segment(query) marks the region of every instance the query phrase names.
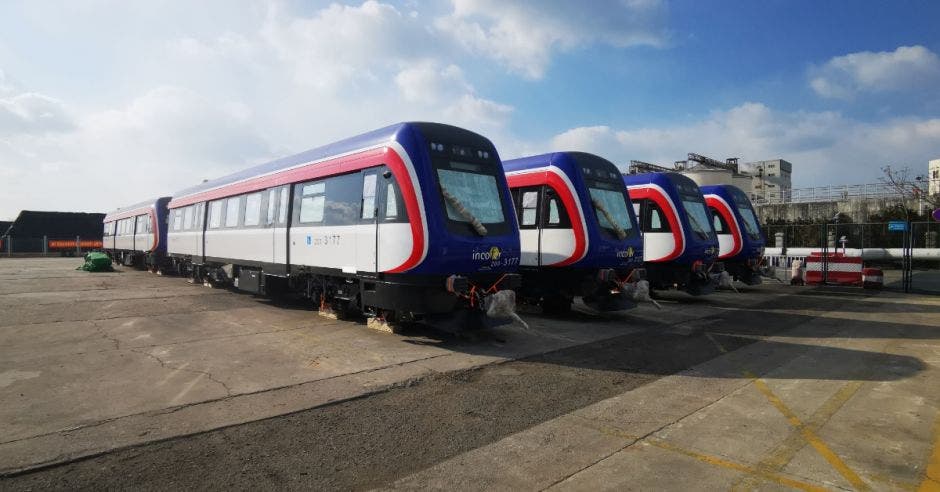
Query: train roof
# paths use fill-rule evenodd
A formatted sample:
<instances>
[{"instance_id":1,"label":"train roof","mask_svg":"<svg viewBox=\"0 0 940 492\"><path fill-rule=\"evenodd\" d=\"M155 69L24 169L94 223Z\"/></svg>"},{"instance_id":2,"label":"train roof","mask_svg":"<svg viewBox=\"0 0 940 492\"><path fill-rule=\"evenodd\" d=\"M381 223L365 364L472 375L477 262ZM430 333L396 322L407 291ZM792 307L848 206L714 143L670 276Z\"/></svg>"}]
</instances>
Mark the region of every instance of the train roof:
<instances>
[{"instance_id":1,"label":"train roof","mask_svg":"<svg viewBox=\"0 0 940 492\"><path fill-rule=\"evenodd\" d=\"M504 161L503 164L505 172L510 172L552 165L558 166L568 172L578 173L576 166L580 161L589 160L593 166L607 164L618 173L617 167L611 162L599 156L589 153L577 151L560 151L525 157Z\"/></svg>"},{"instance_id":2,"label":"train roof","mask_svg":"<svg viewBox=\"0 0 940 492\"><path fill-rule=\"evenodd\" d=\"M171 196L153 198L127 206L118 208L107 213L103 220L106 221L116 220L122 218L133 215L139 215L144 213L152 207L159 206L160 202L167 203L173 198Z\"/></svg>"},{"instance_id":3,"label":"train roof","mask_svg":"<svg viewBox=\"0 0 940 492\"><path fill-rule=\"evenodd\" d=\"M20 212L16 219L12 222L5 235L23 237L39 237L46 236L51 238L62 237L74 238L75 236L90 237L100 237L102 233L102 221L106 214L101 213L35 211L24 210Z\"/></svg>"},{"instance_id":4,"label":"train roof","mask_svg":"<svg viewBox=\"0 0 940 492\"><path fill-rule=\"evenodd\" d=\"M697 186L694 181L690 178L679 173L673 172L652 172L650 173L624 174L623 177L624 181L627 185L646 184L650 183L675 185L678 184L691 184Z\"/></svg>"},{"instance_id":5,"label":"train roof","mask_svg":"<svg viewBox=\"0 0 940 492\"><path fill-rule=\"evenodd\" d=\"M254 177L273 173L300 165L341 155L380 145L387 142L400 140L402 132L416 127L424 133L436 133L440 131L457 132L467 136L472 136L482 139L486 138L471 131L445 124L425 122L401 122L296 154L288 156L255 166L181 190L174 194L174 199L178 199L245 180Z\"/></svg>"}]
</instances>

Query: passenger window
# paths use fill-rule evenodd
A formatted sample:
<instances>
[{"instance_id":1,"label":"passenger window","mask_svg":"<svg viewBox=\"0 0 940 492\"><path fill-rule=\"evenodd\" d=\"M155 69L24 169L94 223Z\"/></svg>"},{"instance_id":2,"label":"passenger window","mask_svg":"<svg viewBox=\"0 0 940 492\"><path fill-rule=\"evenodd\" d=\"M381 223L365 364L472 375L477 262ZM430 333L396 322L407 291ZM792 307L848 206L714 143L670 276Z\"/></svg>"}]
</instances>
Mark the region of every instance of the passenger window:
<instances>
[{"instance_id":1,"label":"passenger window","mask_svg":"<svg viewBox=\"0 0 940 492\"><path fill-rule=\"evenodd\" d=\"M174 212L174 224L173 229L177 231L181 230L182 222L182 210L180 209L175 209Z\"/></svg>"},{"instance_id":2,"label":"passenger window","mask_svg":"<svg viewBox=\"0 0 940 492\"><path fill-rule=\"evenodd\" d=\"M278 214L278 224L282 225L286 225L288 207L289 203L289 195L287 187L282 187L280 193L280 200Z\"/></svg>"},{"instance_id":3,"label":"passenger window","mask_svg":"<svg viewBox=\"0 0 940 492\"><path fill-rule=\"evenodd\" d=\"M534 226L537 221L538 191L528 191L523 193L521 203L522 215L520 223L525 226Z\"/></svg>"},{"instance_id":4,"label":"passenger window","mask_svg":"<svg viewBox=\"0 0 940 492\"><path fill-rule=\"evenodd\" d=\"M238 217L240 205L241 197L228 198L226 208L225 227L236 227L238 224L239 217Z\"/></svg>"},{"instance_id":5,"label":"passenger window","mask_svg":"<svg viewBox=\"0 0 940 492\"><path fill-rule=\"evenodd\" d=\"M370 220L375 218L375 209L376 185L377 175L373 173L363 175L362 197L361 204L361 219Z\"/></svg>"},{"instance_id":6,"label":"passenger window","mask_svg":"<svg viewBox=\"0 0 940 492\"><path fill-rule=\"evenodd\" d=\"M209 210L209 229L215 229L221 227L222 213L222 201L215 201L210 203Z\"/></svg>"},{"instance_id":7,"label":"passenger window","mask_svg":"<svg viewBox=\"0 0 940 492\"><path fill-rule=\"evenodd\" d=\"M254 193L246 196L245 202L246 204L245 209L244 226L257 226L260 222L262 194L260 193Z\"/></svg>"},{"instance_id":8,"label":"passenger window","mask_svg":"<svg viewBox=\"0 0 940 492\"><path fill-rule=\"evenodd\" d=\"M268 193L268 202L266 218L265 224L270 225L274 223L276 218L276 213L278 201L278 189L271 189Z\"/></svg>"},{"instance_id":9,"label":"passenger window","mask_svg":"<svg viewBox=\"0 0 940 492\"><path fill-rule=\"evenodd\" d=\"M325 182L319 182L303 186L300 210L300 223L315 223L322 222L324 218L325 204Z\"/></svg>"},{"instance_id":10,"label":"passenger window","mask_svg":"<svg viewBox=\"0 0 940 492\"><path fill-rule=\"evenodd\" d=\"M184 209L184 226L183 226L185 230L191 230L193 227L193 206L189 206Z\"/></svg>"},{"instance_id":11,"label":"passenger window","mask_svg":"<svg viewBox=\"0 0 940 492\"><path fill-rule=\"evenodd\" d=\"M385 219L392 219L398 217L398 209L397 196L394 183L388 182L386 189Z\"/></svg>"}]
</instances>

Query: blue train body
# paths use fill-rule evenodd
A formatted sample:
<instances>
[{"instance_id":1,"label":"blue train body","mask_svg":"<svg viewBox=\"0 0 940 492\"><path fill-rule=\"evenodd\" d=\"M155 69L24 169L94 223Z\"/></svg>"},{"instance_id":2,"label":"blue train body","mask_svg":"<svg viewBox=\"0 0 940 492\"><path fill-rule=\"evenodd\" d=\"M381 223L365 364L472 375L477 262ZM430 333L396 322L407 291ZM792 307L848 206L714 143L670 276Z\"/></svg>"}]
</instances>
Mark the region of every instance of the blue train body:
<instances>
[{"instance_id":1,"label":"blue train body","mask_svg":"<svg viewBox=\"0 0 940 492\"><path fill-rule=\"evenodd\" d=\"M579 152L556 152L507 161L503 164L512 194L519 223L522 253L521 268L523 276L522 294L524 299L542 304L546 308L567 309L573 297L580 296L588 303L602 309L623 309L635 305L618 294L622 283L628 279L638 280L641 275L634 275L634 270L643 266L642 239L632 205L624 187L619 170L610 162L595 155Z\"/></svg>"},{"instance_id":2,"label":"blue train body","mask_svg":"<svg viewBox=\"0 0 940 492\"><path fill-rule=\"evenodd\" d=\"M222 266L234 265L233 282L255 292L283 278L289 288L336 306L340 311L360 310L369 314L415 319L448 314L463 302L479 312L485 295L519 280L513 275L519 264L519 237L509 192L497 151L487 138L457 127L432 123L400 123L238 172L177 192L169 205L171 216L168 252L180 270L197 277L223 278Z\"/></svg>"},{"instance_id":3,"label":"blue train body","mask_svg":"<svg viewBox=\"0 0 940 492\"><path fill-rule=\"evenodd\" d=\"M644 239L644 256L647 274L652 287L660 289L675 287L695 295L711 293L717 285L715 275L721 267L717 262L718 250L718 240L712 225L712 218L699 188L691 179L676 173L657 172L624 175L623 180L628 190L639 220Z\"/></svg>"},{"instance_id":4,"label":"blue train body","mask_svg":"<svg viewBox=\"0 0 940 492\"><path fill-rule=\"evenodd\" d=\"M750 200L743 191L733 185L712 185L700 187L706 202L713 213L713 225L719 240L719 259L732 277L737 280L749 285L755 285L762 283L759 268L766 241Z\"/></svg>"}]
</instances>

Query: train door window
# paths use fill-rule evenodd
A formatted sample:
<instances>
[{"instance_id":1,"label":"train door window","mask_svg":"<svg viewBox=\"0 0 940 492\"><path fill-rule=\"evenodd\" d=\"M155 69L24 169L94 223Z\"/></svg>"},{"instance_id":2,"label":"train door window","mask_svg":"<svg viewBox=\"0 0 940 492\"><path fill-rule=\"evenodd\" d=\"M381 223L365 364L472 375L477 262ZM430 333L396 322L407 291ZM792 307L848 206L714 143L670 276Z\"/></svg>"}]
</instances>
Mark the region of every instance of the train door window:
<instances>
[{"instance_id":1,"label":"train door window","mask_svg":"<svg viewBox=\"0 0 940 492\"><path fill-rule=\"evenodd\" d=\"M729 228L723 217L716 211L712 210L713 216L713 226L716 233L721 234L729 232Z\"/></svg>"},{"instance_id":2,"label":"train door window","mask_svg":"<svg viewBox=\"0 0 940 492\"><path fill-rule=\"evenodd\" d=\"M377 186L376 188L377 178L377 174L374 172L370 172L363 175L362 188L361 211L361 218L364 220L375 220Z\"/></svg>"},{"instance_id":3,"label":"train door window","mask_svg":"<svg viewBox=\"0 0 940 492\"><path fill-rule=\"evenodd\" d=\"M552 228L564 228L571 227L570 219L565 208L563 203L558 196L554 189L546 187L544 191L544 201L542 226Z\"/></svg>"},{"instance_id":4,"label":"train door window","mask_svg":"<svg viewBox=\"0 0 940 492\"><path fill-rule=\"evenodd\" d=\"M665 215L660 207L655 202L647 201L647 226L646 230L649 232L669 232L669 227Z\"/></svg>"},{"instance_id":5,"label":"train door window","mask_svg":"<svg viewBox=\"0 0 940 492\"><path fill-rule=\"evenodd\" d=\"M379 208L383 210L383 220L387 222L407 222L407 213L403 206L403 202L400 189L394 176L389 175L385 180L386 181L384 195L380 200ZM381 201L381 200L384 200L384 208Z\"/></svg>"},{"instance_id":6,"label":"train door window","mask_svg":"<svg viewBox=\"0 0 940 492\"><path fill-rule=\"evenodd\" d=\"M253 193L246 196L245 201L245 207L244 226L256 226L260 224L261 212L262 193Z\"/></svg>"},{"instance_id":7,"label":"train door window","mask_svg":"<svg viewBox=\"0 0 940 492\"><path fill-rule=\"evenodd\" d=\"M280 199L278 211L278 216L277 223L280 225L286 225L289 202L289 189L286 185L280 189Z\"/></svg>"},{"instance_id":8,"label":"train door window","mask_svg":"<svg viewBox=\"0 0 940 492\"><path fill-rule=\"evenodd\" d=\"M299 216L300 223L316 223L323 222L324 216L326 196L325 194L326 188L326 183L321 181L304 185L301 189L301 200Z\"/></svg>"},{"instance_id":9,"label":"train door window","mask_svg":"<svg viewBox=\"0 0 940 492\"><path fill-rule=\"evenodd\" d=\"M173 210L174 215L173 226L173 230L178 231L181 229L182 223L182 209L177 208Z\"/></svg>"},{"instance_id":10,"label":"train door window","mask_svg":"<svg viewBox=\"0 0 940 492\"><path fill-rule=\"evenodd\" d=\"M191 230L193 227L193 216L194 208L191 204L190 206L184 208L184 212L183 229L186 230Z\"/></svg>"},{"instance_id":11,"label":"train door window","mask_svg":"<svg viewBox=\"0 0 940 492\"><path fill-rule=\"evenodd\" d=\"M222 219L222 201L221 200L217 201L214 201L209 204L209 229L215 229L221 227Z\"/></svg>"},{"instance_id":12,"label":"train door window","mask_svg":"<svg viewBox=\"0 0 940 492\"><path fill-rule=\"evenodd\" d=\"M268 197L267 210L265 224L267 226L274 224L277 215L278 193L278 189L275 188L268 190Z\"/></svg>"},{"instance_id":13,"label":"train door window","mask_svg":"<svg viewBox=\"0 0 940 492\"><path fill-rule=\"evenodd\" d=\"M237 227L239 220L239 216L241 197L232 197L227 199L225 218L225 227Z\"/></svg>"},{"instance_id":14,"label":"train door window","mask_svg":"<svg viewBox=\"0 0 940 492\"><path fill-rule=\"evenodd\" d=\"M201 202L196 205L196 212L195 223L197 230L203 230L205 222L205 216L206 202Z\"/></svg>"}]
</instances>

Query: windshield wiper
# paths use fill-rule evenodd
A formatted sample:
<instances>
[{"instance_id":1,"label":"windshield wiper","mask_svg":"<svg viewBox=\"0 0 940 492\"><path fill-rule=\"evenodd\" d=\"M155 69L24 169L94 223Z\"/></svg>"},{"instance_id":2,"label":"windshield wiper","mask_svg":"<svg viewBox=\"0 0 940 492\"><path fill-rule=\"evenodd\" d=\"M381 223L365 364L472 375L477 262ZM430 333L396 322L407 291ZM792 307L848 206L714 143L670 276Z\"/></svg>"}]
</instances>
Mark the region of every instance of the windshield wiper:
<instances>
[{"instance_id":1,"label":"windshield wiper","mask_svg":"<svg viewBox=\"0 0 940 492\"><path fill-rule=\"evenodd\" d=\"M603 205L600 201L592 197L591 201L596 210L600 211L603 215L607 221L613 228L618 239L622 240L626 238L626 233L614 220L612 216L609 212Z\"/></svg>"},{"instance_id":2,"label":"windshield wiper","mask_svg":"<svg viewBox=\"0 0 940 492\"><path fill-rule=\"evenodd\" d=\"M486 236L488 232L481 222L451 193L443 186L441 186L441 191L442 195L447 201L457 212L462 217L469 222L477 234L481 236Z\"/></svg>"}]
</instances>

